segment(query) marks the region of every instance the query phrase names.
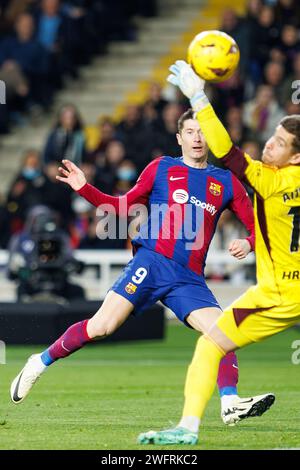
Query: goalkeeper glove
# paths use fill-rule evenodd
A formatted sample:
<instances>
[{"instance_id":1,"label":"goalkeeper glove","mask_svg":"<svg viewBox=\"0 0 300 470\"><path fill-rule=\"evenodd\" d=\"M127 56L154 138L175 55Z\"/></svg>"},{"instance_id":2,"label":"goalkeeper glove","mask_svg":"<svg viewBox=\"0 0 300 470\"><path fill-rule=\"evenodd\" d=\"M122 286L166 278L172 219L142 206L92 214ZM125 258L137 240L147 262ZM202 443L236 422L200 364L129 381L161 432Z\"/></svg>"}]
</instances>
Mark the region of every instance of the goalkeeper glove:
<instances>
[{"instance_id":1,"label":"goalkeeper glove","mask_svg":"<svg viewBox=\"0 0 300 470\"><path fill-rule=\"evenodd\" d=\"M189 64L182 60L177 60L169 69L172 73L167 77L167 81L174 85L179 87L182 92L190 101L192 107L195 111L199 111L208 105L209 101L204 91L205 81L198 76L193 70Z\"/></svg>"}]
</instances>

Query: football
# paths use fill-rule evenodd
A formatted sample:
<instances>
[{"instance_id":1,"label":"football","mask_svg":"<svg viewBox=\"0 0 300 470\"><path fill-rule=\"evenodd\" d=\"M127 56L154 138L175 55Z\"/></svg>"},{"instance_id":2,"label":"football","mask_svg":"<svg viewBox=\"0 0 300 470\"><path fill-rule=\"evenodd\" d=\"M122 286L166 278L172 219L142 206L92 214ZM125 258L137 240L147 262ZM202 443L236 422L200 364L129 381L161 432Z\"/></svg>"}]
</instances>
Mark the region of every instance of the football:
<instances>
[{"instance_id":1,"label":"football","mask_svg":"<svg viewBox=\"0 0 300 470\"><path fill-rule=\"evenodd\" d=\"M213 30L211 31L204 31L196 35L190 44L188 50L188 62L197 74L206 81L215 82L221 82L226 80L232 76L238 65L240 56L238 45L232 37L221 31Z\"/></svg>"}]
</instances>

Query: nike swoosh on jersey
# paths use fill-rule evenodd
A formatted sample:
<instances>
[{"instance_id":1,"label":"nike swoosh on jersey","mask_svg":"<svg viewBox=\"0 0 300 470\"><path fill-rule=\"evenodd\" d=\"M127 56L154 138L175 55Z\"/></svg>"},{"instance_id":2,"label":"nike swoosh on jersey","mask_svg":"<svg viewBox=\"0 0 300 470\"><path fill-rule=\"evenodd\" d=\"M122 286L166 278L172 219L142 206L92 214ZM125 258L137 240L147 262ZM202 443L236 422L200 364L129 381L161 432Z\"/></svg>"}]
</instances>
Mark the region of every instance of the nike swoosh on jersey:
<instances>
[{"instance_id":1,"label":"nike swoosh on jersey","mask_svg":"<svg viewBox=\"0 0 300 470\"><path fill-rule=\"evenodd\" d=\"M171 176L170 179L170 181L174 181L178 180L185 179L185 177L177 177Z\"/></svg>"}]
</instances>

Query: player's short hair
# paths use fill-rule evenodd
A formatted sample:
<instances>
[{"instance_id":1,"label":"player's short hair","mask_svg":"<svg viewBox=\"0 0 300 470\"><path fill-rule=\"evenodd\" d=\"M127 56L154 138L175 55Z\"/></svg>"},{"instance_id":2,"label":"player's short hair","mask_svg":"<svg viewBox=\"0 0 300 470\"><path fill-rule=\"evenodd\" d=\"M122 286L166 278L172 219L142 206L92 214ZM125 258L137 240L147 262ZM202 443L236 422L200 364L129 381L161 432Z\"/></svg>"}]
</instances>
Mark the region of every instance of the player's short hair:
<instances>
[{"instance_id":1,"label":"player's short hair","mask_svg":"<svg viewBox=\"0 0 300 470\"><path fill-rule=\"evenodd\" d=\"M300 152L300 115L295 114L293 115L285 116L282 120L281 118L280 124L285 130L295 136L292 145L294 152L296 153Z\"/></svg>"},{"instance_id":2,"label":"player's short hair","mask_svg":"<svg viewBox=\"0 0 300 470\"><path fill-rule=\"evenodd\" d=\"M178 133L180 134L184 126L184 122L187 120L192 119L194 119L194 113L193 109L190 108L179 117L178 122Z\"/></svg>"}]
</instances>

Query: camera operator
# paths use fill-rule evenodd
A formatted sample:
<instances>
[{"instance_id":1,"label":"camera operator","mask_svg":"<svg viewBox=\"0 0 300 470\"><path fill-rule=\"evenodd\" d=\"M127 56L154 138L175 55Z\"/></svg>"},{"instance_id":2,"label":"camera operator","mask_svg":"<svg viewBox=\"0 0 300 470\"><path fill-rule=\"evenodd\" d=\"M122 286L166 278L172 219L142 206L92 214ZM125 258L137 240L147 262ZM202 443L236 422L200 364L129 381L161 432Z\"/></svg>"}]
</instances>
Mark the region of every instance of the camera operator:
<instances>
[{"instance_id":1,"label":"camera operator","mask_svg":"<svg viewBox=\"0 0 300 470\"><path fill-rule=\"evenodd\" d=\"M18 300L21 301L28 297L32 300L42 299L49 300L53 300L64 299L69 300L84 299L84 292L81 286L70 283L68 279L71 273L78 273L82 271L83 267L82 263L74 259L70 246L68 234L59 227L58 216L56 213L45 206L36 206L29 211L24 230L20 233L12 238L10 245L10 253L8 267L8 274L9 278L19 281L17 292Z\"/></svg>"}]
</instances>

